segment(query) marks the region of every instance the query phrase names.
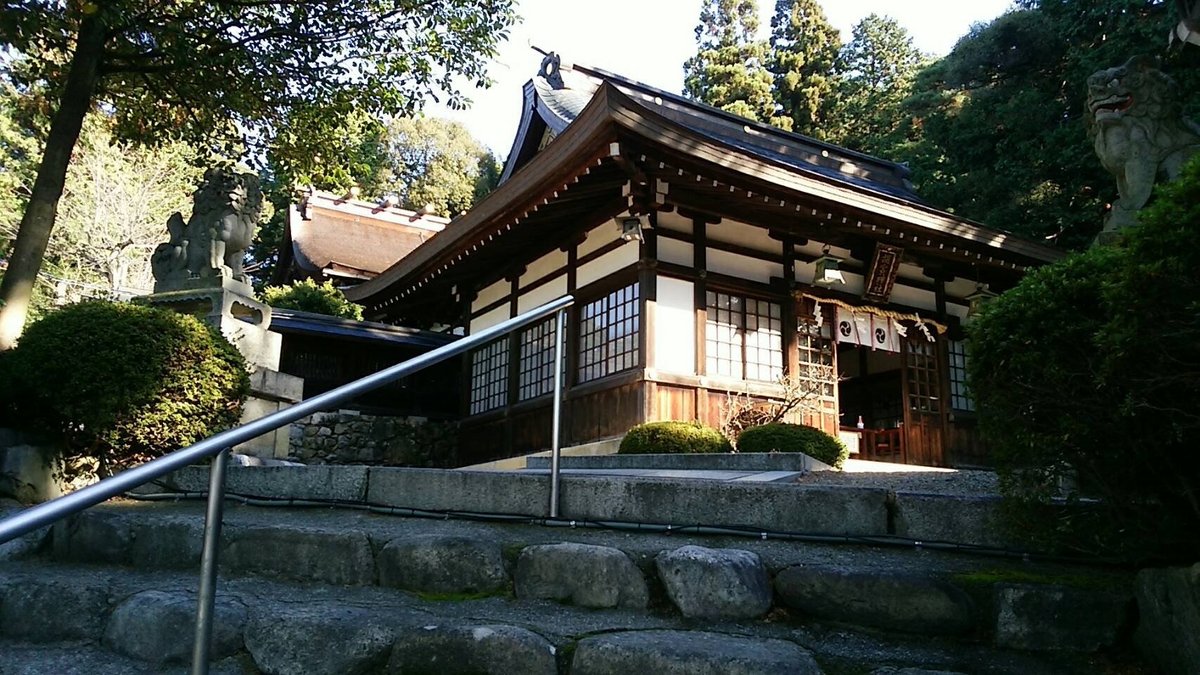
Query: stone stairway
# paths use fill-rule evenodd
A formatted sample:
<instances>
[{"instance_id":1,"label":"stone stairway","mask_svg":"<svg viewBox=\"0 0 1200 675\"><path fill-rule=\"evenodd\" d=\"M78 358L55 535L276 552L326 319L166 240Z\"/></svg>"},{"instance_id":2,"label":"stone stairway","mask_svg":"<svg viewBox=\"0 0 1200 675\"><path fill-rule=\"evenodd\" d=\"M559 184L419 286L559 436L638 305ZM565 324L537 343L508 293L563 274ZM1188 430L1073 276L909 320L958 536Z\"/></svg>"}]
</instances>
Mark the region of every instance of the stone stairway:
<instances>
[{"instance_id":1,"label":"stone stairway","mask_svg":"<svg viewBox=\"0 0 1200 675\"><path fill-rule=\"evenodd\" d=\"M1002 674L1147 673L1125 647L1131 626L1130 577L1101 570L950 553L925 548L827 544L745 537L672 534L464 519L403 517L347 508L230 506L226 510L213 647L214 673L398 673L593 674L792 673L867 674L969 673ZM203 510L202 502L121 501L85 512L36 537L0 548L0 675L44 673L183 673L189 656Z\"/></svg>"}]
</instances>

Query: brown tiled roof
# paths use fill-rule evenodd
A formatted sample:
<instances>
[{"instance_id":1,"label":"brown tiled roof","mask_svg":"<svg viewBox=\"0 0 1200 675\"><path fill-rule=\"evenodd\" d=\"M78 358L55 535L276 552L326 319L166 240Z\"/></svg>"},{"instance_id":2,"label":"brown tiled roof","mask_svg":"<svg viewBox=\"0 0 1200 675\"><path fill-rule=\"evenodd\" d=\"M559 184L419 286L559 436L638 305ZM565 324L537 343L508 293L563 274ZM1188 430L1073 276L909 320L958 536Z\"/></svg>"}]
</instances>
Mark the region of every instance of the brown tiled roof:
<instances>
[{"instance_id":1,"label":"brown tiled roof","mask_svg":"<svg viewBox=\"0 0 1200 675\"><path fill-rule=\"evenodd\" d=\"M309 275L370 279L392 265L444 228L449 219L353 200L347 200L323 193L314 193L299 205L293 205L289 220L290 235L294 264Z\"/></svg>"}]
</instances>

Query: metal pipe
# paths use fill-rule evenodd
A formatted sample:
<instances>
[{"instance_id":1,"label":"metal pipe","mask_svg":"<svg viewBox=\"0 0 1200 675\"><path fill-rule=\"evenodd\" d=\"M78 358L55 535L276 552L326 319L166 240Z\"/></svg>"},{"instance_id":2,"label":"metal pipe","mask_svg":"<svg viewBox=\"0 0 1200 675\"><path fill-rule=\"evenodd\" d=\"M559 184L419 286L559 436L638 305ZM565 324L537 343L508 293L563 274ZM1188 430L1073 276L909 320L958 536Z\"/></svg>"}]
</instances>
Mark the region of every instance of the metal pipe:
<instances>
[{"instance_id":1,"label":"metal pipe","mask_svg":"<svg viewBox=\"0 0 1200 675\"><path fill-rule=\"evenodd\" d=\"M217 576L220 539L222 526L225 479L225 471L230 451L227 447L219 452L213 460L211 468L201 562L201 569L197 603L191 671L191 675L207 675L209 671L209 662Z\"/></svg>"},{"instance_id":2,"label":"metal pipe","mask_svg":"<svg viewBox=\"0 0 1200 675\"><path fill-rule=\"evenodd\" d=\"M566 313L565 308L558 311L556 318L554 357L554 384L552 420L552 440L551 483L549 513L549 518L557 518L559 509L559 477L561 422L563 351L564 353L563 337Z\"/></svg>"},{"instance_id":3,"label":"metal pipe","mask_svg":"<svg viewBox=\"0 0 1200 675\"><path fill-rule=\"evenodd\" d=\"M26 509L0 522L0 544L47 525L217 453L319 411L331 409L341 403L459 354L502 335L537 322L573 304L574 298L568 295L507 321L310 399L209 438L46 503Z\"/></svg>"}]
</instances>

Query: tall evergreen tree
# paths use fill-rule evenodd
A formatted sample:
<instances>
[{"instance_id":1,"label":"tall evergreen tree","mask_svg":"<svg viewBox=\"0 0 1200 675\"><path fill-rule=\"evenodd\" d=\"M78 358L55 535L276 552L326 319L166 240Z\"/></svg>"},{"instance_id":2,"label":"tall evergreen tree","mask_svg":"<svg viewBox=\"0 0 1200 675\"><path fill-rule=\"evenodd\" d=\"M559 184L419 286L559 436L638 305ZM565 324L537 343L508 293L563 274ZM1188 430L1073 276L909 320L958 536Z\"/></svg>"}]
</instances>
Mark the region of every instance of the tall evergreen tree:
<instances>
[{"instance_id":1,"label":"tall evergreen tree","mask_svg":"<svg viewBox=\"0 0 1200 675\"><path fill-rule=\"evenodd\" d=\"M828 137L834 141L865 152L889 156L898 142L897 129L901 121L901 104L910 95L915 76L924 59L906 29L890 17L870 14L853 27L851 40L842 48L837 65L837 106L829 120Z\"/></svg>"},{"instance_id":2,"label":"tall evergreen tree","mask_svg":"<svg viewBox=\"0 0 1200 675\"><path fill-rule=\"evenodd\" d=\"M1131 54L1162 52L1166 36L1175 18L1167 4L1145 0L1101 0L1086 3L1063 0L1021 0L1018 9L972 29L946 58L922 70L901 119L909 140L895 157L910 162L919 193L936 205L990 225L1030 237L1044 238L1071 249L1087 244L1100 228L1106 204L1116 198L1115 180L1101 166L1087 135L1086 80L1093 71L1122 64ZM1200 50L1187 49L1165 55L1163 69L1177 80L1185 108L1194 115L1200 108Z\"/></svg>"},{"instance_id":3,"label":"tall evergreen tree","mask_svg":"<svg viewBox=\"0 0 1200 675\"><path fill-rule=\"evenodd\" d=\"M695 34L698 48L697 54L684 63L685 80L684 91L686 96L754 120L775 123L787 128L787 121L776 117L776 107L771 91L772 77L765 67L767 44L756 38L759 23L756 0L704 0Z\"/></svg>"},{"instance_id":4,"label":"tall evergreen tree","mask_svg":"<svg viewBox=\"0 0 1200 675\"><path fill-rule=\"evenodd\" d=\"M832 107L835 89L832 75L840 46L840 34L827 20L817 0L777 0L771 22L770 51L771 57L768 67L774 78L775 97L782 110L781 114L792 119L791 130L820 138L828 136L825 128L827 113Z\"/></svg>"}]
</instances>

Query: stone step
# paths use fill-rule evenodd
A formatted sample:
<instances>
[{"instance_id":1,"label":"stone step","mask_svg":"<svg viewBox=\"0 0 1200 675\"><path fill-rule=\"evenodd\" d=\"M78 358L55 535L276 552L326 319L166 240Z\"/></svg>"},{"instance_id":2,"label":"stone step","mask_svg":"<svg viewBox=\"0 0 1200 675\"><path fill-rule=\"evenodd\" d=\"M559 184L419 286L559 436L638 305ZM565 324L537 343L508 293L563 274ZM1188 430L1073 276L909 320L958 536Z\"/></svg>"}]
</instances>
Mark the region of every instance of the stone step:
<instances>
[{"instance_id":1,"label":"stone step","mask_svg":"<svg viewBox=\"0 0 1200 675\"><path fill-rule=\"evenodd\" d=\"M690 620L673 613L590 609L548 601L520 600L507 595L471 599L422 595L390 588L291 583L256 577L220 579L213 642L214 673L231 674L455 673L589 675L637 672L774 674L779 673L979 673L987 675L1047 675L1104 672L1092 656L1023 653L938 638L864 634L818 623L702 621ZM190 652L196 581L191 571L140 570L115 566L70 564L34 559L0 563L0 675L66 673L182 673Z\"/></svg>"},{"instance_id":2,"label":"stone step","mask_svg":"<svg viewBox=\"0 0 1200 675\"><path fill-rule=\"evenodd\" d=\"M188 675L189 668L182 664L153 664L124 656L87 641L79 641L40 643L0 640L0 652L3 656L0 665L0 675ZM245 675L257 671L244 656L236 656L211 664L210 675Z\"/></svg>"},{"instance_id":3,"label":"stone step","mask_svg":"<svg viewBox=\"0 0 1200 675\"><path fill-rule=\"evenodd\" d=\"M519 600L551 600L583 607L678 615L694 621L757 621L779 611L799 620L818 620L899 633L952 636L1023 649L1092 651L1119 643L1130 632L1131 579L1128 575L1081 568L951 554L915 547L906 549L837 545L741 537L651 533L515 523L401 517L348 509L253 507L231 504L227 507L220 559L222 573L234 577L254 575L281 580L347 586L396 588L429 596L474 597L509 594ZM46 554L57 561L113 564L148 570L197 569L203 522L203 503L128 502L93 509L55 526Z\"/></svg>"}]
</instances>

